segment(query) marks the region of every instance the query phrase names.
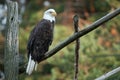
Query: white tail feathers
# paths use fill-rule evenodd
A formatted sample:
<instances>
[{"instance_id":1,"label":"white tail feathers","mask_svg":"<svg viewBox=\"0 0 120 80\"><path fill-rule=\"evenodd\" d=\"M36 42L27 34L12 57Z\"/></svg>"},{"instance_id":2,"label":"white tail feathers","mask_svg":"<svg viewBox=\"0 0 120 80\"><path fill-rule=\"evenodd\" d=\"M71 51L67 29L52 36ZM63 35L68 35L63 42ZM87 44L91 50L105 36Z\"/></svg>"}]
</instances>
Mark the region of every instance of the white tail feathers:
<instances>
[{"instance_id":1,"label":"white tail feathers","mask_svg":"<svg viewBox=\"0 0 120 80\"><path fill-rule=\"evenodd\" d=\"M31 59L31 55L30 55L27 67L26 72L26 73L30 75L32 72L35 67L35 71L36 70L37 66L38 63Z\"/></svg>"},{"instance_id":2,"label":"white tail feathers","mask_svg":"<svg viewBox=\"0 0 120 80\"><path fill-rule=\"evenodd\" d=\"M36 62L35 67L35 71L37 71L38 62L37 64Z\"/></svg>"}]
</instances>

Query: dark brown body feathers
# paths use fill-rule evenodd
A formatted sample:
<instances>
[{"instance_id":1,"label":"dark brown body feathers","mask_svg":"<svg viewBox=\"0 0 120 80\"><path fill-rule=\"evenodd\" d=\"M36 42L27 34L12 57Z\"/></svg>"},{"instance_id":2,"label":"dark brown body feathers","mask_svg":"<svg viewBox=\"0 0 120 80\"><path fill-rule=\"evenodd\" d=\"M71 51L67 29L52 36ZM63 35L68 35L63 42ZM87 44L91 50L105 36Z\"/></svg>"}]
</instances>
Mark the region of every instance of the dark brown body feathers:
<instances>
[{"instance_id":1,"label":"dark brown body feathers","mask_svg":"<svg viewBox=\"0 0 120 80\"><path fill-rule=\"evenodd\" d=\"M39 63L40 62L42 57L44 57L44 55L48 50L50 45L51 45L53 38L54 23L53 21L52 23L48 20L43 19L43 20L40 21L31 32L28 42L27 48L28 52L28 58L31 53L31 55L33 60L38 62Z\"/></svg>"}]
</instances>

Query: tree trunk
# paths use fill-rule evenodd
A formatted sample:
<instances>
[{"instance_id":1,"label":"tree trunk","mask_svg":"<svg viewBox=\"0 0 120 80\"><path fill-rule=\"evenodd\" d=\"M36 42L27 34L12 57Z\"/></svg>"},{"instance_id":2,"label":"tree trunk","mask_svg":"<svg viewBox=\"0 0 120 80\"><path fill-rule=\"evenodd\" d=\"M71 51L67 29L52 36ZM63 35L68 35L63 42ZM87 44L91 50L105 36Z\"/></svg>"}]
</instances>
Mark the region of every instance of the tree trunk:
<instances>
[{"instance_id":1,"label":"tree trunk","mask_svg":"<svg viewBox=\"0 0 120 80\"><path fill-rule=\"evenodd\" d=\"M8 10L7 17L7 24L6 28L5 41L5 46L4 61L4 68L5 76L5 80L18 80L18 68L19 70L18 64L19 66L18 61L18 54L19 56L18 51L18 4L16 2L8 1L7 2L7 6Z\"/></svg>"}]
</instances>

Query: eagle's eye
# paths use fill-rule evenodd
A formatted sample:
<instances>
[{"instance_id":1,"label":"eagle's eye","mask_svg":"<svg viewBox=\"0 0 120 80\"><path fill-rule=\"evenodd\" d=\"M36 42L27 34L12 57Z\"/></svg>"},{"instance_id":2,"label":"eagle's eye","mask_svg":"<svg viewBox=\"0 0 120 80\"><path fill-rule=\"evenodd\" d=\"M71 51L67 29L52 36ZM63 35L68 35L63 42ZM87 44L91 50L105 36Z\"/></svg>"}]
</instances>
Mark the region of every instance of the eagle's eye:
<instances>
[{"instance_id":1,"label":"eagle's eye","mask_svg":"<svg viewBox=\"0 0 120 80\"><path fill-rule=\"evenodd\" d=\"M48 13L52 14L54 12L51 11Z\"/></svg>"}]
</instances>

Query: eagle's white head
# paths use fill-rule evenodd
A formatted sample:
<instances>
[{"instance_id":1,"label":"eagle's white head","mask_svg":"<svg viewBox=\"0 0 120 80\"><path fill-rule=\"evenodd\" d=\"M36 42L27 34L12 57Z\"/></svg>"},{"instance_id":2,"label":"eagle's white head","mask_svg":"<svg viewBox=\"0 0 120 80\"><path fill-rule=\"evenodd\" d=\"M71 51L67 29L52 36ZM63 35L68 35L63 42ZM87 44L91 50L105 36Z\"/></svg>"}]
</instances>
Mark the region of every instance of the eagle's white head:
<instances>
[{"instance_id":1,"label":"eagle's white head","mask_svg":"<svg viewBox=\"0 0 120 80\"><path fill-rule=\"evenodd\" d=\"M50 22L55 21L55 18L57 14L54 9L49 9L45 11L44 14L43 19L46 19L52 21Z\"/></svg>"}]
</instances>

